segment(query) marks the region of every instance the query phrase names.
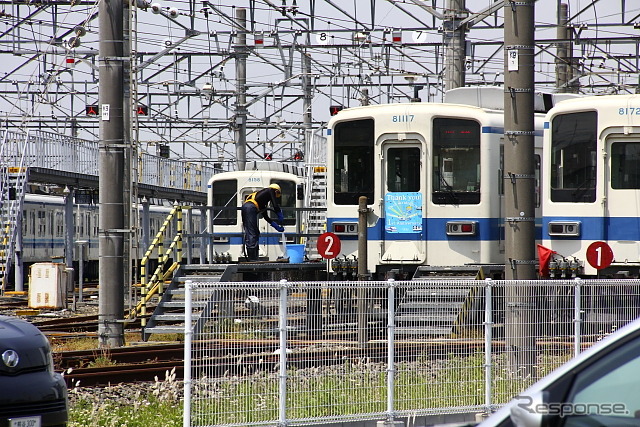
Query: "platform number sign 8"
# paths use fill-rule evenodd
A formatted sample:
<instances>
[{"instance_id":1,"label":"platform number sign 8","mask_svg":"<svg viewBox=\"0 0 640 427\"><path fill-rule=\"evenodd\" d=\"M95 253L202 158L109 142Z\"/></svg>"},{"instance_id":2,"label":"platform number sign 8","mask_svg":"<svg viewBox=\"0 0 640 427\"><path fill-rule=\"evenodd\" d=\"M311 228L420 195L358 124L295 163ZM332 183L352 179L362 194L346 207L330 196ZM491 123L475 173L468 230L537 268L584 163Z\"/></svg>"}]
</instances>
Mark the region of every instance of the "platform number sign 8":
<instances>
[{"instance_id":1,"label":"platform number sign 8","mask_svg":"<svg viewBox=\"0 0 640 427\"><path fill-rule=\"evenodd\" d=\"M335 233L327 232L320 235L317 242L317 246L318 252L323 258L328 259L332 259L336 257L340 252L341 248L341 243L339 238Z\"/></svg>"},{"instance_id":2,"label":"platform number sign 8","mask_svg":"<svg viewBox=\"0 0 640 427\"><path fill-rule=\"evenodd\" d=\"M614 257L613 252L610 246L605 242L597 241L590 244L588 248L586 253L589 264L596 269L600 269L607 268L612 262Z\"/></svg>"},{"instance_id":3,"label":"platform number sign 8","mask_svg":"<svg viewBox=\"0 0 640 427\"><path fill-rule=\"evenodd\" d=\"M316 34L316 40L317 44L321 45L325 45L329 44L331 36L327 33L326 32L323 32Z\"/></svg>"}]
</instances>

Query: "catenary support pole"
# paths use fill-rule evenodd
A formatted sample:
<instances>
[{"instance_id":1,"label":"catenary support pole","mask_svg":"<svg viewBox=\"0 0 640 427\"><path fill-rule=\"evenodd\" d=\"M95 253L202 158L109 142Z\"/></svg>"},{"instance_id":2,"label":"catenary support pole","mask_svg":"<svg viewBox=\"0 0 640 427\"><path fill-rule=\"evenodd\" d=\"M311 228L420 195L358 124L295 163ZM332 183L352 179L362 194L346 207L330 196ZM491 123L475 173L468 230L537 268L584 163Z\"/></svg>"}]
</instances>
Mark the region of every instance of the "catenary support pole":
<instances>
[{"instance_id":1,"label":"catenary support pole","mask_svg":"<svg viewBox=\"0 0 640 427\"><path fill-rule=\"evenodd\" d=\"M556 88L559 93L575 93L575 85L572 84L573 73L572 64L572 43L568 26L568 5L562 2L558 7L557 43L556 56Z\"/></svg>"},{"instance_id":2,"label":"catenary support pole","mask_svg":"<svg viewBox=\"0 0 640 427\"><path fill-rule=\"evenodd\" d=\"M504 11L505 86L504 91L504 151L505 245L506 279L529 280L536 279L535 240L535 187L534 140L535 136L534 119L534 18L535 0L505 2ZM518 375L531 375L535 363L534 332L532 301L532 286L525 284L508 285L505 290L506 304L506 341L511 371Z\"/></svg>"},{"instance_id":3,"label":"catenary support pole","mask_svg":"<svg viewBox=\"0 0 640 427\"><path fill-rule=\"evenodd\" d=\"M466 11L465 0L447 0L444 16L443 27L443 33L445 52L445 65L444 69L445 77L445 91L465 86L466 35L466 25L460 25L459 22L469 13Z\"/></svg>"},{"instance_id":4,"label":"catenary support pole","mask_svg":"<svg viewBox=\"0 0 640 427\"><path fill-rule=\"evenodd\" d=\"M123 19L123 2L119 0L102 0L99 5L99 99L101 111L98 169L99 169L99 202L100 206L99 227L99 312L98 337L100 347L115 347L122 346L124 342L124 334L123 323L119 322L124 313L124 284L125 277L123 256L124 252L124 177L124 74Z\"/></svg>"},{"instance_id":5,"label":"catenary support pole","mask_svg":"<svg viewBox=\"0 0 640 427\"><path fill-rule=\"evenodd\" d=\"M247 145L246 137L247 127L246 122L247 118L246 97L246 64L248 53L246 43L246 9L237 7L235 16L236 28L235 58L236 70L236 95L235 118L235 128L234 126L236 149L236 158L237 170L245 170Z\"/></svg>"}]
</instances>

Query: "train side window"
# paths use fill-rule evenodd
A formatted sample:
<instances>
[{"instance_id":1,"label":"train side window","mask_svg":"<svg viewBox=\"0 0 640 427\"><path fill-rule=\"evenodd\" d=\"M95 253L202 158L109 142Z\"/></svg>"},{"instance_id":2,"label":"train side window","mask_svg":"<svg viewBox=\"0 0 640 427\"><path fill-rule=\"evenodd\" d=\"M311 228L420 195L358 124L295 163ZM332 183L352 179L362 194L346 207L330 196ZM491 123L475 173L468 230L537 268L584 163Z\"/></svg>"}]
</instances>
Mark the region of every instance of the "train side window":
<instances>
[{"instance_id":1,"label":"train side window","mask_svg":"<svg viewBox=\"0 0 640 427\"><path fill-rule=\"evenodd\" d=\"M28 229L29 221L28 214L26 210L23 210L22 215L23 220L22 221L23 236L27 236L28 234Z\"/></svg>"},{"instance_id":2,"label":"train side window","mask_svg":"<svg viewBox=\"0 0 640 427\"><path fill-rule=\"evenodd\" d=\"M56 211L55 214L55 234L58 238L59 237L63 236L64 232L64 216L62 212ZM54 233L53 229L52 231L52 235ZM75 217L74 219L74 224L75 222Z\"/></svg>"},{"instance_id":3,"label":"train side window","mask_svg":"<svg viewBox=\"0 0 640 427\"><path fill-rule=\"evenodd\" d=\"M237 192L238 184L236 179L231 179L227 180L222 180L214 181L212 185L212 209L211 211L214 219L213 222L214 225L236 225L238 221L237 209L238 203L236 202L237 198Z\"/></svg>"},{"instance_id":4,"label":"train side window","mask_svg":"<svg viewBox=\"0 0 640 427\"><path fill-rule=\"evenodd\" d=\"M40 210L39 209L37 213L38 219L38 236L41 237L45 235L45 224L46 218L45 211Z\"/></svg>"},{"instance_id":5,"label":"train side window","mask_svg":"<svg viewBox=\"0 0 640 427\"><path fill-rule=\"evenodd\" d=\"M578 113L561 114L554 117L551 124L551 177L550 181L551 191L551 202L569 202L590 203L596 201L597 151L597 112L580 112Z\"/></svg>"},{"instance_id":6,"label":"train side window","mask_svg":"<svg viewBox=\"0 0 640 427\"><path fill-rule=\"evenodd\" d=\"M618 142L611 145L611 185L613 189L640 189L640 142Z\"/></svg>"},{"instance_id":7,"label":"train side window","mask_svg":"<svg viewBox=\"0 0 640 427\"><path fill-rule=\"evenodd\" d=\"M368 205L373 203L374 182L373 178L374 162L374 119L365 119L337 123L333 131L334 157L334 170L332 171L334 179L334 202L339 205L358 205L359 196L366 196Z\"/></svg>"},{"instance_id":8,"label":"train side window","mask_svg":"<svg viewBox=\"0 0 640 427\"><path fill-rule=\"evenodd\" d=\"M403 147L399 148L389 148L387 151L387 192L416 192L420 191L420 174L421 170L420 163L420 149L417 147Z\"/></svg>"},{"instance_id":9,"label":"train side window","mask_svg":"<svg viewBox=\"0 0 640 427\"><path fill-rule=\"evenodd\" d=\"M29 214L30 232L34 237L36 233L36 214L34 211L30 211Z\"/></svg>"},{"instance_id":10,"label":"train side window","mask_svg":"<svg viewBox=\"0 0 640 427\"><path fill-rule=\"evenodd\" d=\"M432 199L435 204L480 204L480 124L472 120L445 118L436 118L433 123L433 175L432 179L433 187Z\"/></svg>"},{"instance_id":11,"label":"train side window","mask_svg":"<svg viewBox=\"0 0 640 427\"><path fill-rule=\"evenodd\" d=\"M295 181L273 179L270 183L277 183L281 188L281 197L279 201L280 206L283 208L284 225L296 225L296 210L295 212L297 197L297 189Z\"/></svg>"}]
</instances>

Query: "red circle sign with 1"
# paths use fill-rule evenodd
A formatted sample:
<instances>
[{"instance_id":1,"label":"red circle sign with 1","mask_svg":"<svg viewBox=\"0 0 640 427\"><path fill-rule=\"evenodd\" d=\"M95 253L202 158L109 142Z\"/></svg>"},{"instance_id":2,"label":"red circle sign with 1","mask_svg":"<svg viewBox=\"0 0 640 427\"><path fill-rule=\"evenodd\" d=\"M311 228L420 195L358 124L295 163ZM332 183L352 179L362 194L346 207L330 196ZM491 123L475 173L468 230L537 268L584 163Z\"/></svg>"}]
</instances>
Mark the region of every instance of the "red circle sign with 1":
<instances>
[{"instance_id":1,"label":"red circle sign with 1","mask_svg":"<svg viewBox=\"0 0 640 427\"><path fill-rule=\"evenodd\" d=\"M602 269L608 267L612 262L614 257L613 252L611 248L606 242L600 241L592 242L587 249L586 254L587 260L591 266L597 269Z\"/></svg>"},{"instance_id":2,"label":"red circle sign with 1","mask_svg":"<svg viewBox=\"0 0 640 427\"><path fill-rule=\"evenodd\" d=\"M336 234L329 232L325 232L319 236L317 243L318 252L323 258L328 259L332 259L336 257L340 252L341 248L341 243L339 238Z\"/></svg>"}]
</instances>

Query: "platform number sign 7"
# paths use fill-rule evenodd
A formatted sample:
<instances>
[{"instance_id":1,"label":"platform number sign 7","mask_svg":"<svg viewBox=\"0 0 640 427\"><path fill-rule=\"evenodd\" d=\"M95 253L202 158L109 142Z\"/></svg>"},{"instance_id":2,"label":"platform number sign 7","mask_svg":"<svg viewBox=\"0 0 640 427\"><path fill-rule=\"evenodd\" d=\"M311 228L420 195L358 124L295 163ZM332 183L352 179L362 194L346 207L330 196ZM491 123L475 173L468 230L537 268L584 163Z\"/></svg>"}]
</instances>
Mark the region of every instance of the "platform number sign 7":
<instances>
[{"instance_id":1,"label":"platform number sign 7","mask_svg":"<svg viewBox=\"0 0 640 427\"><path fill-rule=\"evenodd\" d=\"M320 235L317 242L317 246L318 252L323 258L328 259L332 259L336 257L340 252L341 248L341 243L339 238L335 233L327 232Z\"/></svg>"}]
</instances>

